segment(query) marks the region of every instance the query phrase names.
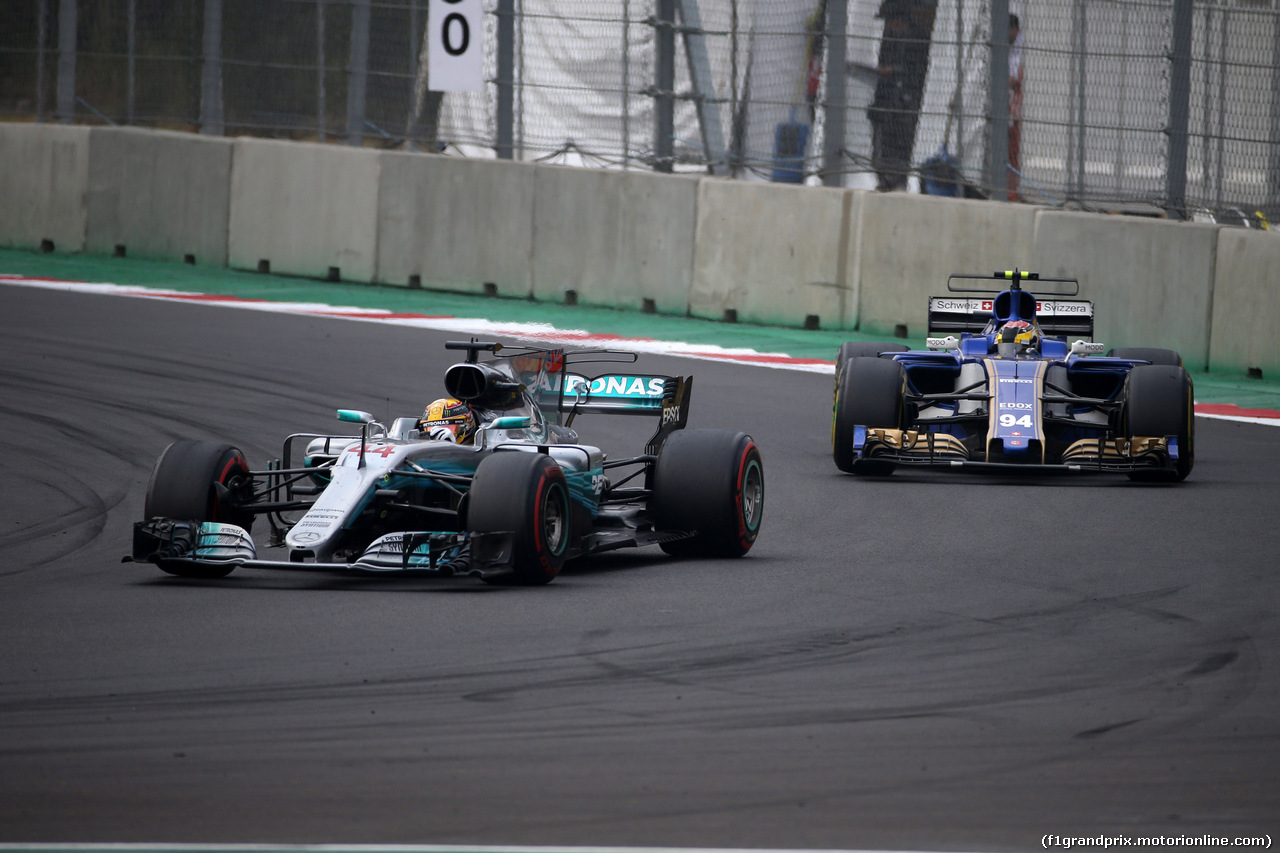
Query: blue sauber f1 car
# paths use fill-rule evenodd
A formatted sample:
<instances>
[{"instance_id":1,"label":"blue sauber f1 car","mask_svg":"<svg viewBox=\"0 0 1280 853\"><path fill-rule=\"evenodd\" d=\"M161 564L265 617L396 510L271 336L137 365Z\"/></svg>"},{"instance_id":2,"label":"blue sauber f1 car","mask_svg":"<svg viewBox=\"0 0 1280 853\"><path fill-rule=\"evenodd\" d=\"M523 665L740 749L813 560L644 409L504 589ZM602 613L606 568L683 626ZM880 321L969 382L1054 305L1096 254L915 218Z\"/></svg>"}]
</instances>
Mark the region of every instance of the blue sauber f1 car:
<instances>
[{"instance_id":1,"label":"blue sauber f1 car","mask_svg":"<svg viewBox=\"0 0 1280 853\"><path fill-rule=\"evenodd\" d=\"M1191 472L1194 460L1193 385L1179 355L1172 350L1148 348L1111 349L1093 341L1093 302L1069 298L1079 294L1079 281L1014 270L984 275L954 274L947 279L950 293L985 294L980 297L931 297L929 306L928 351L912 351L906 345L847 342L838 351L832 429L833 458L839 470L860 474L888 474L899 466L936 466L962 470L1120 472L1133 479L1181 481ZM962 285L994 278L1009 282L1004 291Z\"/></svg>"},{"instance_id":2,"label":"blue sauber f1 car","mask_svg":"<svg viewBox=\"0 0 1280 853\"><path fill-rule=\"evenodd\" d=\"M144 520L135 524L131 560L148 562L173 575L205 578L225 576L236 568L472 575L491 583L534 585L552 581L567 559L617 548L655 544L677 556L740 557L748 552L757 538L763 511L764 483L761 456L752 438L741 432L712 429L686 430L693 378L616 372L590 376L569 368L603 363L628 364L638 360L634 353L601 350L519 349L508 356L499 343L447 342L446 348L466 351L466 360L447 369L444 384L451 398L468 403L478 425L465 443L432 439L416 417L401 417L385 427L363 411L339 410L338 419L358 426L359 435L293 434L284 439L282 455L262 470L251 470L242 453L230 444L185 440L172 443L156 461L145 496ZM611 461L600 448L578 442L573 418L587 413L649 416L659 423L642 455ZM279 559L261 559L250 529L260 516L268 521L267 547L284 551Z\"/></svg>"}]
</instances>

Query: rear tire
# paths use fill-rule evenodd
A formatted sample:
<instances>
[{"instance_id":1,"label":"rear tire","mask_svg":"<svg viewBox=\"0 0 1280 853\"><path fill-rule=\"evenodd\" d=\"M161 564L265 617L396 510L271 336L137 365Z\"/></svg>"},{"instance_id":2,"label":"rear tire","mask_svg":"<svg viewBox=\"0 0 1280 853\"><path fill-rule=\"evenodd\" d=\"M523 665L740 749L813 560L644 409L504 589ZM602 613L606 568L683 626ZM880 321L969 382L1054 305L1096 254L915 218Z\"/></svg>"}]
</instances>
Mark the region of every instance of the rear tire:
<instances>
[{"instance_id":1,"label":"rear tire","mask_svg":"<svg viewBox=\"0 0 1280 853\"><path fill-rule=\"evenodd\" d=\"M1188 476L1194 465L1194 394L1192 379L1185 369L1173 365L1137 365L1130 370L1125 383L1125 431L1128 438L1139 436L1176 436L1178 445L1178 458L1174 471L1137 471L1130 473L1130 479L1148 481L1182 481Z\"/></svg>"},{"instance_id":2,"label":"rear tire","mask_svg":"<svg viewBox=\"0 0 1280 853\"><path fill-rule=\"evenodd\" d=\"M1107 353L1108 357L1147 361L1154 365L1166 365L1180 367L1184 366L1180 354L1173 350L1158 348L1136 348L1112 348Z\"/></svg>"},{"instance_id":3,"label":"rear tire","mask_svg":"<svg viewBox=\"0 0 1280 853\"><path fill-rule=\"evenodd\" d=\"M484 579L491 583L530 586L547 584L558 575L567 557L571 536L569 492L563 470L544 454L518 451L494 452L482 460L477 469L468 497L467 528L472 534L511 531L513 536L512 574Z\"/></svg>"},{"instance_id":4,"label":"rear tire","mask_svg":"<svg viewBox=\"0 0 1280 853\"><path fill-rule=\"evenodd\" d=\"M832 425L832 443L833 459L838 469L848 473L871 474L887 474L893 470L892 463L855 459L853 450L854 428L859 426L901 429L905 391L905 371L897 361L870 357L857 357L847 362L838 378Z\"/></svg>"},{"instance_id":5,"label":"rear tire","mask_svg":"<svg viewBox=\"0 0 1280 853\"><path fill-rule=\"evenodd\" d=\"M676 556L725 558L743 556L751 549L758 535L764 509L764 480L761 456L753 439L745 433L725 430L704 429L675 431L665 441L653 470L651 516L657 530L697 530L692 538L660 543L663 551Z\"/></svg>"},{"instance_id":6,"label":"rear tire","mask_svg":"<svg viewBox=\"0 0 1280 853\"><path fill-rule=\"evenodd\" d=\"M179 440L169 445L156 461L151 474L144 503L144 517L148 519L157 517L204 522L219 522L237 525L247 531L251 530L253 514L237 509L219 497L219 484L235 492L247 483L249 468L242 451L230 445L198 440ZM224 577L234 570L234 566L199 567L191 566L169 567L161 566L162 570L178 576L198 578Z\"/></svg>"}]
</instances>

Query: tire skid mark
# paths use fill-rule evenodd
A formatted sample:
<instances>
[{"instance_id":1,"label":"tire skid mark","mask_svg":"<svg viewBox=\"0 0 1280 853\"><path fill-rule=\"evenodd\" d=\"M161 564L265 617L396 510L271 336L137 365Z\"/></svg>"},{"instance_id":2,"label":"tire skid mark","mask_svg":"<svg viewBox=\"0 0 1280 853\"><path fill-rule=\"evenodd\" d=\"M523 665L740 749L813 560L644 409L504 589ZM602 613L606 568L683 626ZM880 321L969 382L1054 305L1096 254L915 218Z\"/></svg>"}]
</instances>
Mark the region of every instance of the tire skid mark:
<instances>
[{"instance_id":1,"label":"tire skid mark","mask_svg":"<svg viewBox=\"0 0 1280 853\"><path fill-rule=\"evenodd\" d=\"M1234 663L1239 657L1238 651L1232 650L1225 652L1214 654L1207 657L1188 671L1187 676L1199 676L1214 673Z\"/></svg>"},{"instance_id":2,"label":"tire skid mark","mask_svg":"<svg viewBox=\"0 0 1280 853\"><path fill-rule=\"evenodd\" d=\"M1099 737L1113 731L1127 727L1142 722L1144 718L1138 718L1094 728L1077 733L1074 737L1078 739L1087 739Z\"/></svg>"}]
</instances>

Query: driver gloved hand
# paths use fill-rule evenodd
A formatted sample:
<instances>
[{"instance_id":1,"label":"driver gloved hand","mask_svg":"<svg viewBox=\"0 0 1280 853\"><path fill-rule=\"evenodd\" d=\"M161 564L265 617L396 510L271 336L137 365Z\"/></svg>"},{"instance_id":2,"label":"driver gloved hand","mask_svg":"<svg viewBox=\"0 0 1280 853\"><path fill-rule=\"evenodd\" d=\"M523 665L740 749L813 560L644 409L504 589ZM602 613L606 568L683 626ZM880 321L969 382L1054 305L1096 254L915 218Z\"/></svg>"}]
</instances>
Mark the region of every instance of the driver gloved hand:
<instances>
[{"instance_id":1,"label":"driver gloved hand","mask_svg":"<svg viewBox=\"0 0 1280 853\"><path fill-rule=\"evenodd\" d=\"M457 442L453 432L448 427L437 425L428 428L426 434L429 439L452 442Z\"/></svg>"}]
</instances>

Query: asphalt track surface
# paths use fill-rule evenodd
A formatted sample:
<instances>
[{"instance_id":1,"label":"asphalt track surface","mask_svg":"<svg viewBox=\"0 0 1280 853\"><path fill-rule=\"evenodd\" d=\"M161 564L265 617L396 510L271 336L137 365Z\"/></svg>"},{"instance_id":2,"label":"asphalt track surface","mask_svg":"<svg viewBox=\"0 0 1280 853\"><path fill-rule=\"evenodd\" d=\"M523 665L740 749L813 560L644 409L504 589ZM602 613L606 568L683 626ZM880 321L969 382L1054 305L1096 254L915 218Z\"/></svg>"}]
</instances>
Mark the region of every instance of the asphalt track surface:
<instances>
[{"instance_id":1,"label":"asphalt track surface","mask_svg":"<svg viewBox=\"0 0 1280 853\"><path fill-rule=\"evenodd\" d=\"M677 561L654 549L617 552L572 565L544 589L493 588L471 580L368 579L240 571L221 581L193 582L122 562L154 457L175 438L230 440L262 464L289 432L333 429L337 407L410 415L442 392L446 332L0 285L0 478L0 842L365 843L963 850L1040 850L1043 836L1273 836L1280 827L1280 584L1276 571L1280 429L1198 418L1196 471L1178 487L1099 477L1015 478L913 472L872 480L838 474L828 452L831 376L650 356L647 369L696 375L691 426L739 427L754 435L765 457L767 504L760 542L742 561ZM594 417L577 425L614 456L633 453L649 429L634 419Z\"/></svg>"}]
</instances>

